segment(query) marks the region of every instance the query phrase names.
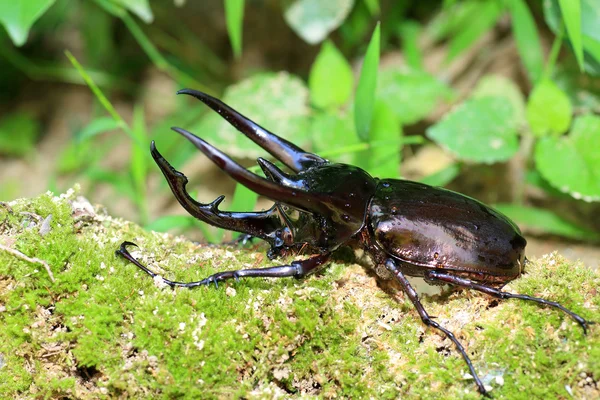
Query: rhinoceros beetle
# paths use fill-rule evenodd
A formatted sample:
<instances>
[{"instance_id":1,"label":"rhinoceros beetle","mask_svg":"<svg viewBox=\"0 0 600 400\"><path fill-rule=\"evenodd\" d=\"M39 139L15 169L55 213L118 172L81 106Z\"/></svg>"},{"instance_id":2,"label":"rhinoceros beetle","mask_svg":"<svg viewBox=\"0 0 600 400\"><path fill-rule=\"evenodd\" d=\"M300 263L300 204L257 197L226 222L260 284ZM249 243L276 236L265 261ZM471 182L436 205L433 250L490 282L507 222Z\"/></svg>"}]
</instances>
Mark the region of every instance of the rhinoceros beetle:
<instances>
[{"instance_id":1,"label":"rhinoceros beetle","mask_svg":"<svg viewBox=\"0 0 600 400\"><path fill-rule=\"evenodd\" d=\"M524 271L526 241L515 223L501 213L474 199L452 191L406 180L374 178L357 166L334 163L301 149L292 143L266 130L219 100L199 91L184 89L177 93L193 96L221 115L234 127L268 152L295 174L286 173L264 157L257 160L267 179L247 170L223 153L200 138L182 128L171 128L186 138L220 168L247 188L276 202L269 210L257 212L228 212L218 209L224 195L207 204L197 202L186 191L187 178L168 163L151 142L151 155L164 175L176 199L193 216L214 226L243 233L266 241L270 245L269 258L302 250L314 255L307 259L273 267L219 272L200 281L184 283L162 278L135 259L126 249L135 243L123 242L117 253L133 263L154 278L160 279L169 286L191 288L239 277L305 277L326 263L333 251L342 246L361 248L370 255L379 272L397 281L415 307L424 323L443 332L454 344L466 363L481 393L488 394L463 346L453 334L429 316L406 276L422 277L429 284L449 284L480 291L501 299L514 298L531 301L560 309L577 321L585 333L590 322L554 301L499 290L502 285L516 278Z\"/></svg>"}]
</instances>

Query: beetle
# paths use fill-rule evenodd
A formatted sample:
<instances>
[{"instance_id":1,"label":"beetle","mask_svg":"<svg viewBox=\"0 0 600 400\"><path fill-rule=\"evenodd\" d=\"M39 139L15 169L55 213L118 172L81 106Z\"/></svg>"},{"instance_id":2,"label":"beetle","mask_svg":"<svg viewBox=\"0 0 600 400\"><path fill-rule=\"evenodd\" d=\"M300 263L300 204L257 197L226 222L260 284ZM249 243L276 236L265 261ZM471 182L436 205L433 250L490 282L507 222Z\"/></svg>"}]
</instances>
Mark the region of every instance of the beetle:
<instances>
[{"instance_id":1,"label":"beetle","mask_svg":"<svg viewBox=\"0 0 600 400\"><path fill-rule=\"evenodd\" d=\"M142 264L129 253L127 247L136 245L126 240L116 252L151 276L170 286L191 288L241 277L305 277L324 265L335 250L342 246L361 248L372 258L377 274L384 278L396 280L413 304L424 324L440 331L452 341L466 363L480 393L489 396L466 351L454 334L430 317L406 276L422 277L427 283L437 285L448 284L476 290L501 299L516 298L560 309L574 319L586 333L590 322L556 302L530 296L502 291L501 287L521 274L526 261L525 254L526 241L517 225L498 211L470 197L446 189L406 180L374 178L357 166L334 163L304 150L258 125L218 99L196 90L184 89L176 93L193 96L218 113L234 127L269 153L294 173L287 173L268 160L259 157L257 161L267 178L261 177L245 169L221 151L183 128L171 128L187 139L221 169L242 185L276 202L269 210L256 212L229 212L218 209L224 195L207 204L197 202L186 191L187 177L172 167L151 141L151 154L167 181L176 199L191 215L211 225L261 239L270 245L269 258L306 250L313 255L307 259L276 266L219 272L199 281L191 282L172 281L158 275Z\"/></svg>"}]
</instances>

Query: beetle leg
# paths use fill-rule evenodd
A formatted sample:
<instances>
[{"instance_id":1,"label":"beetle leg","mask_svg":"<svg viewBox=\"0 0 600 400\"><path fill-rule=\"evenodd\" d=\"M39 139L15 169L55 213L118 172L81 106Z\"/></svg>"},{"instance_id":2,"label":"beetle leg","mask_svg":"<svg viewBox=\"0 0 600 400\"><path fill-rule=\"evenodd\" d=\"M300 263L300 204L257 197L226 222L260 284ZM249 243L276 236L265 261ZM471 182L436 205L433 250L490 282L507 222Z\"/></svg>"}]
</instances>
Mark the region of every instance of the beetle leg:
<instances>
[{"instance_id":1,"label":"beetle leg","mask_svg":"<svg viewBox=\"0 0 600 400\"><path fill-rule=\"evenodd\" d=\"M294 171L297 172L319 163L325 163L326 160L314 154L306 152L292 143L276 135L260 126L221 101L205 93L190 89L181 89L176 94L185 94L193 96L204 103L219 114L234 127L287 166Z\"/></svg>"},{"instance_id":2,"label":"beetle leg","mask_svg":"<svg viewBox=\"0 0 600 400\"><path fill-rule=\"evenodd\" d=\"M588 326L594 322L588 321L560 304L556 302L521 294L515 294L502 291L498 289L474 282L468 279L463 278L450 274L438 271L427 271L425 274L426 279L437 281L473 289L501 299L513 298L531 301L552 307L558 308L569 315L583 328L584 334L586 334Z\"/></svg>"},{"instance_id":3,"label":"beetle leg","mask_svg":"<svg viewBox=\"0 0 600 400\"><path fill-rule=\"evenodd\" d=\"M214 226L247 234L263 239L273 245L276 239L274 235L282 226L278 211L275 206L266 211L258 212L225 212L218 209L219 204L223 201L224 196L220 196L212 202L207 204L200 203L193 199L186 190L188 179L184 174L174 169L158 151L152 141L151 148L151 154L165 177L173 193L180 204L193 216Z\"/></svg>"},{"instance_id":4,"label":"beetle leg","mask_svg":"<svg viewBox=\"0 0 600 400\"><path fill-rule=\"evenodd\" d=\"M182 287L191 288L199 286L207 286L213 283L218 287L218 282L233 279L239 280L240 277L273 277L277 278L290 277L301 278L313 272L329 259L329 253L321 254L313 256L305 260L295 261L290 264L263 268L257 268L227 271L219 272L199 281L189 282L184 282L172 281L162 277L149 269L132 256L127 249L127 246L138 246L132 242L124 241L115 253L123 257L135 265L153 278L159 278L166 284L172 287Z\"/></svg>"},{"instance_id":5,"label":"beetle leg","mask_svg":"<svg viewBox=\"0 0 600 400\"><path fill-rule=\"evenodd\" d=\"M485 388L481 380L475 370L470 359L461 343L457 339L452 332L440 325L430 317L419 300L417 293L406 278L400 269L392 259L387 259L385 263L386 269L394 274L394 276L401 286L417 310L424 324L442 331L455 345L457 349L462 356L468 366L470 372L474 379L480 393L487 397L491 397Z\"/></svg>"}]
</instances>

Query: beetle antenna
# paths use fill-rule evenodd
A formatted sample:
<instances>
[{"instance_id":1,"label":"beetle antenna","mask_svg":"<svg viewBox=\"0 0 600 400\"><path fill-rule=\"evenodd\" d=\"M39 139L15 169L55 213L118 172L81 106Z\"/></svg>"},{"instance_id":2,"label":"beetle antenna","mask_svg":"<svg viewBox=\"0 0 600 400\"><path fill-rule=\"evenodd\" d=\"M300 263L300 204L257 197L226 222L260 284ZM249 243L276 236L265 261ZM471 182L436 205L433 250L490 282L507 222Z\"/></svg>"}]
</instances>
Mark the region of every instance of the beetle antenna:
<instances>
[{"instance_id":1,"label":"beetle antenna","mask_svg":"<svg viewBox=\"0 0 600 400\"><path fill-rule=\"evenodd\" d=\"M327 162L326 160L314 154L307 152L290 142L272 133L246 117L218 99L199 91L191 89L181 89L176 94L186 94L194 97L201 101L215 111L235 128L294 171L298 172L313 165Z\"/></svg>"}]
</instances>

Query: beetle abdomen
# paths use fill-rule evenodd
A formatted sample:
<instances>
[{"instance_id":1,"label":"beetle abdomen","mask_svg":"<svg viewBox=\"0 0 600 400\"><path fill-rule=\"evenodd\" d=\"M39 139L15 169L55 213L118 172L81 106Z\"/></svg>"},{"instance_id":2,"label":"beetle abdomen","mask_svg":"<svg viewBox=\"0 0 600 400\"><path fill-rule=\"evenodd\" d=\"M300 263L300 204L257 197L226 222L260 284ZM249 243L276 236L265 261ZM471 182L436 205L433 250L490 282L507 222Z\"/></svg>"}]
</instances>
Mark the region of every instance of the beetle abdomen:
<instances>
[{"instance_id":1,"label":"beetle abdomen","mask_svg":"<svg viewBox=\"0 0 600 400\"><path fill-rule=\"evenodd\" d=\"M369 208L369 219L376 240L384 251L406 263L437 269L448 269L468 273L472 278L476 278L478 273L500 277L506 277L499 280L509 280L520 274L523 261L526 242L517 226L505 216L482 203L467 196L448 190L410 181L388 179L380 181Z\"/></svg>"}]
</instances>

